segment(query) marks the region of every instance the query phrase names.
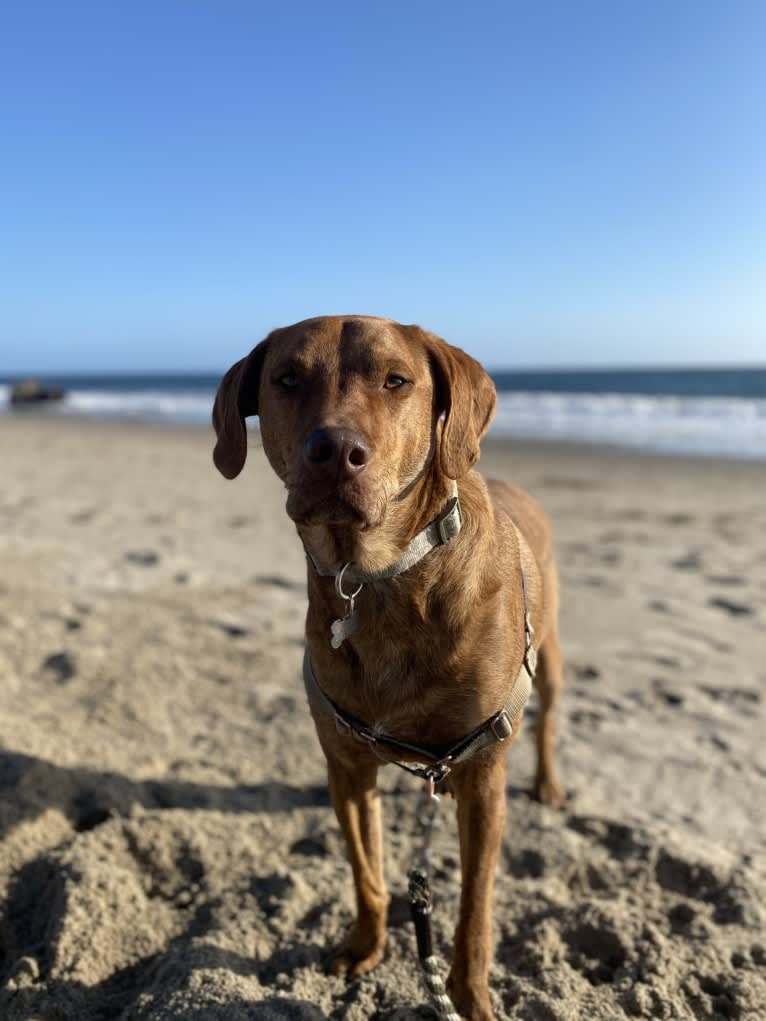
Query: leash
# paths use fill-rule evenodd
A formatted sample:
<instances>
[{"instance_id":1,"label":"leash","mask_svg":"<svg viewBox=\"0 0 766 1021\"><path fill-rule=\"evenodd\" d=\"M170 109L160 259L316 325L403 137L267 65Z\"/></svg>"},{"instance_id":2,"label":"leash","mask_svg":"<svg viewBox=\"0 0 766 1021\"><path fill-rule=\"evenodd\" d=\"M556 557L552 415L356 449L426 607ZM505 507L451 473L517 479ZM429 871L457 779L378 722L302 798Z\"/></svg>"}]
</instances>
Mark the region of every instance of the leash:
<instances>
[{"instance_id":1,"label":"leash","mask_svg":"<svg viewBox=\"0 0 766 1021\"><path fill-rule=\"evenodd\" d=\"M431 841L441 798L436 794L433 778L425 782L418 818L422 829L422 843L419 858L408 873L408 892L411 916L414 924L418 955L424 982L437 1015L444 1021L461 1021L448 993L442 975L445 963L434 953L431 926L432 900L430 885Z\"/></svg>"}]
</instances>

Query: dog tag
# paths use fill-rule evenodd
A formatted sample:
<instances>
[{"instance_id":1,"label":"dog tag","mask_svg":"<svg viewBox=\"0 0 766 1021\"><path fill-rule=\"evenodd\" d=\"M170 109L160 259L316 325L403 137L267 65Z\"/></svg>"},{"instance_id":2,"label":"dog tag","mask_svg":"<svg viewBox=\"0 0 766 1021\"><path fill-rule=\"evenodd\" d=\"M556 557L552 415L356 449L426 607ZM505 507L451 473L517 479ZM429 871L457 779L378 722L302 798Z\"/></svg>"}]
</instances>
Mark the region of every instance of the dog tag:
<instances>
[{"instance_id":1,"label":"dog tag","mask_svg":"<svg viewBox=\"0 0 766 1021\"><path fill-rule=\"evenodd\" d=\"M331 645L333 649L338 649L342 644L344 640L356 632L358 625L358 615L354 608L354 601L352 597L347 603L346 613L343 618L337 619L331 623Z\"/></svg>"},{"instance_id":2,"label":"dog tag","mask_svg":"<svg viewBox=\"0 0 766 1021\"><path fill-rule=\"evenodd\" d=\"M331 622L331 645L333 649L339 649L344 640L356 632L358 625L358 616L355 611L355 599L363 587L363 583L359 584L354 592L346 592L343 586L344 578L347 570L352 564L346 563L336 576L335 583L335 591L344 601L344 617Z\"/></svg>"}]
</instances>

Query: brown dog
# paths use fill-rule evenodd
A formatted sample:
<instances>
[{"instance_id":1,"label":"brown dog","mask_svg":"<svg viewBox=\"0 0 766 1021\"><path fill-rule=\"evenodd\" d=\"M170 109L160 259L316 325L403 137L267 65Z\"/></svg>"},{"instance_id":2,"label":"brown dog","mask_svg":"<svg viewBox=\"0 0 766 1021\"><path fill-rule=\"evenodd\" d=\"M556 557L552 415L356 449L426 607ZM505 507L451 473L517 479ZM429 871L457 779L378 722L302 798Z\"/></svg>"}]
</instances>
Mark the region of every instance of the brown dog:
<instances>
[{"instance_id":1,"label":"brown dog","mask_svg":"<svg viewBox=\"0 0 766 1021\"><path fill-rule=\"evenodd\" d=\"M356 923L331 959L332 970L358 976L374 967L383 953L388 899L383 875L381 817L375 779L382 760L400 760L424 775L448 778L457 803L462 876L461 904L448 987L457 1008L469 1021L488 1021L493 1017L488 993L493 878L505 819L505 757L522 719L517 691L537 648L539 659L536 681L541 703L537 727L538 761L534 794L547 803L561 800L552 758L553 710L561 685L562 667L557 625L558 586L549 527L540 505L519 488L484 479L472 469L495 407L495 385L476 360L422 329L377 317L321 317L276 330L225 374L212 411L217 436L214 463L228 479L237 476L246 460L245 416L259 414L265 455L287 488L287 508L308 553L307 685L318 736L327 759L331 796L348 848L357 895ZM362 585L354 604L347 597ZM349 564L338 588L337 574ZM460 513L453 498L457 482Z\"/></svg>"}]
</instances>

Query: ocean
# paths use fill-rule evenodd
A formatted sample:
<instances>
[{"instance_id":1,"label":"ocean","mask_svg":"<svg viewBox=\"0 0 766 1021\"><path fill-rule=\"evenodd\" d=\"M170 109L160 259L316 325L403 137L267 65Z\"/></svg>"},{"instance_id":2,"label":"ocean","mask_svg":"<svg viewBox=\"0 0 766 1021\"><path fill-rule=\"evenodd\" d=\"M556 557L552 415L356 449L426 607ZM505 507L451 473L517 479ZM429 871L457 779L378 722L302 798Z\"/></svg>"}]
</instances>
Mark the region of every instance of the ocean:
<instances>
[{"instance_id":1,"label":"ocean","mask_svg":"<svg viewBox=\"0 0 766 1021\"><path fill-rule=\"evenodd\" d=\"M766 460L766 368L590 370L564 371L504 371L492 373L498 392L498 408L489 434L609 445L656 452ZM144 375L68 375L39 377L43 382L63 386L67 392L65 400L46 409L49 414L174 423L208 423L220 374L150 374ZM10 411L9 398L12 379L0 376L0 413Z\"/></svg>"}]
</instances>

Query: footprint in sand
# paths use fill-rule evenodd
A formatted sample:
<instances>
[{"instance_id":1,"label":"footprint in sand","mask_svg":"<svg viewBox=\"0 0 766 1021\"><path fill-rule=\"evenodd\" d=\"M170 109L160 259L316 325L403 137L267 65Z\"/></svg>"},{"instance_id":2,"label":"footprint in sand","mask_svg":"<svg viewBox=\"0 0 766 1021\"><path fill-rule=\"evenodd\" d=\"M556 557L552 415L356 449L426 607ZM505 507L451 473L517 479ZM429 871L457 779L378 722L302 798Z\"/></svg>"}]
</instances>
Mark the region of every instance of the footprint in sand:
<instances>
[{"instance_id":1,"label":"footprint in sand","mask_svg":"<svg viewBox=\"0 0 766 1021\"><path fill-rule=\"evenodd\" d=\"M223 620L215 620L210 622L222 630L228 637L236 639L246 637L252 634L252 629L235 622Z\"/></svg>"},{"instance_id":2,"label":"footprint in sand","mask_svg":"<svg viewBox=\"0 0 766 1021\"><path fill-rule=\"evenodd\" d=\"M124 554L124 558L129 562L141 566L154 566L159 562L160 558L159 554L155 551L151 550L137 550L133 551L129 551Z\"/></svg>"},{"instance_id":3,"label":"footprint in sand","mask_svg":"<svg viewBox=\"0 0 766 1021\"><path fill-rule=\"evenodd\" d=\"M576 923L562 932L562 939L568 950L567 958L571 967L582 973L593 986L612 982L616 973L624 964L628 955L628 950L619 932L610 918L596 916L592 911L593 917Z\"/></svg>"},{"instance_id":4,"label":"footprint in sand","mask_svg":"<svg viewBox=\"0 0 766 1021\"><path fill-rule=\"evenodd\" d=\"M512 853L508 856L510 860L508 869L515 878L522 879L526 878L539 879L545 874L546 861L543 855L535 849L527 848L519 853Z\"/></svg>"},{"instance_id":5,"label":"footprint in sand","mask_svg":"<svg viewBox=\"0 0 766 1021\"><path fill-rule=\"evenodd\" d=\"M590 575L586 575L581 578L581 582L586 585L593 588L602 588L608 586L608 580L604 577L599 575L591 574Z\"/></svg>"},{"instance_id":6,"label":"footprint in sand","mask_svg":"<svg viewBox=\"0 0 766 1021\"><path fill-rule=\"evenodd\" d=\"M590 664L574 664L573 667L574 673L577 680L584 681L592 681L598 679L600 676L600 672L597 667Z\"/></svg>"},{"instance_id":7,"label":"footprint in sand","mask_svg":"<svg viewBox=\"0 0 766 1021\"><path fill-rule=\"evenodd\" d=\"M262 585L266 585L291 591L302 591L305 587L304 583L295 582L281 575L265 575L259 574L254 576L253 581L257 584Z\"/></svg>"},{"instance_id":8,"label":"footprint in sand","mask_svg":"<svg viewBox=\"0 0 766 1021\"><path fill-rule=\"evenodd\" d=\"M738 882L736 875L729 875L703 862L687 858L665 848L660 848L654 867L654 879L663 890L712 906L712 919L715 924L722 925L738 924L743 925L756 924L759 920L760 907L753 904L751 895L746 884Z\"/></svg>"},{"instance_id":9,"label":"footprint in sand","mask_svg":"<svg viewBox=\"0 0 766 1021\"><path fill-rule=\"evenodd\" d=\"M698 917L698 911L692 906L684 902L675 905L668 913L668 920L670 923L672 931L676 934L688 934L693 923Z\"/></svg>"},{"instance_id":10,"label":"footprint in sand","mask_svg":"<svg viewBox=\"0 0 766 1021\"><path fill-rule=\"evenodd\" d=\"M663 515L660 520L669 525L676 526L681 526L690 524L694 522L694 516L688 513L680 512Z\"/></svg>"},{"instance_id":11,"label":"footprint in sand","mask_svg":"<svg viewBox=\"0 0 766 1021\"><path fill-rule=\"evenodd\" d=\"M696 571L700 569L702 565L700 554L695 551L689 551L687 554L671 562L671 566L677 570L692 571Z\"/></svg>"},{"instance_id":12,"label":"footprint in sand","mask_svg":"<svg viewBox=\"0 0 766 1021\"><path fill-rule=\"evenodd\" d=\"M677 669L681 667L681 662L676 656L659 655L655 657L655 663L659 666L671 669Z\"/></svg>"},{"instance_id":13,"label":"footprint in sand","mask_svg":"<svg viewBox=\"0 0 766 1021\"><path fill-rule=\"evenodd\" d=\"M639 508L621 510L612 515L615 520L630 521L641 521L645 520L649 517L649 513Z\"/></svg>"},{"instance_id":14,"label":"footprint in sand","mask_svg":"<svg viewBox=\"0 0 766 1021\"><path fill-rule=\"evenodd\" d=\"M327 857L329 852L325 842L324 837L314 837L308 836L299 839L292 844L289 849L289 853L307 857Z\"/></svg>"},{"instance_id":15,"label":"footprint in sand","mask_svg":"<svg viewBox=\"0 0 766 1021\"><path fill-rule=\"evenodd\" d=\"M648 853L649 844L645 836L638 830L628 825L593 816L573 815L566 822L567 827L599 844L614 858L621 861L626 861L636 858L641 860L645 859Z\"/></svg>"},{"instance_id":16,"label":"footprint in sand","mask_svg":"<svg viewBox=\"0 0 766 1021\"><path fill-rule=\"evenodd\" d=\"M271 918L280 912L288 895L293 891L295 884L292 878L288 875L280 875L276 873L272 873L262 876L255 876L250 880L249 891L256 900L260 909L266 918Z\"/></svg>"},{"instance_id":17,"label":"footprint in sand","mask_svg":"<svg viewBox=\"0 0 766 1021\"><path fill-rule=\"evenodd\" d=\"M569 717L572 723L576 725L585 725L592 729L598 729L604 718L600 712L577 709L570 712Z\"/></svg>"},{"instance_id":18,"label":"footprint in sand","mask_svg":"<svg viewBox=\"0 0 766 1021\"><path fill-rule=\"evenodd\" d=\"M741 575L726 574L721 575L708 575L705 579L708 583L721 586L740 587L745 584L745 580Z\"/></svg>"},{"instance_id":19,"label":"footprint in sand","mask_svg":"<svg viewBox=\"0 0 766 1021\"><path fill-rule=\"evenodd\" d=\"M721 596L715 596L708 599L708 605L712 607L726 612L731 616L735 617L752 615L754 611L750 605L742 603L738 603Z\"/></svg>"},{"instance_id":20,"label":"footprint in sand","mask_svg":"<svg viewBox=\"0 0 766 1021\"><path fill-rule=\"evenodd\" d=\"M731 750L731 745L727 741L716 734L709 734L709 741L718 751L727 752Z\"/></svg>"},{"instance_id":21,"label":"footprint in sand","mask_svg":"<svg viewBox=\"0 0 766 1021\"><path fill-rule=\"evenodd\" d=\"M678 692L662 678L656 678L652 680L652 688L657 696L667 705L674 708L681 707L684 703L684 697Z\"/></svg>"},{"instance_id":22,"label":"footprint in sand","mask_svg":"<svg viewBox=\"0 0 766 1021\"><path fill-rule=\"evenodd\" d=\"M727 688L719 688L707 685L698 685L698 690L714 701L722 703L734 708L747 709L759 704L762 699L761 694L756 689L739 687Z\"/></svg>"},{"instance_id":23,"label":"footprint in sand","mask_svg":"<svg viewBox=\"0 0 766 1021\"><path fill-rule=\"evenodd\" d=\"M609 550L602 554L600 558L602 564L609 566L615 566L621 564L623 559L622 553L616 550Z\"/></svg>"},{"instance_id":24,"label":"footprint in sand","mask_svg":"<svg viewBox=\"0 0 766 1021\"><path fill-rule=\"evenodd\" d=\"M69 653L65 651L61 651L49 655L42 663L42 669L51 672L58 684L64 684L71 680L76 674L76 667L73 659Z\"/></svg>"},{"instance_id":25,"label":"footprint in sand","mask_svg":"<svg viewBox=\"0 0 766 1021\"><path fill-rule=\"evenodd\" d=\"M71 524L78 525L84 525L89 524L98 511L97 508L84 508L82 510L72 513L69 518Z\"/></svg>"}]
</instances>

